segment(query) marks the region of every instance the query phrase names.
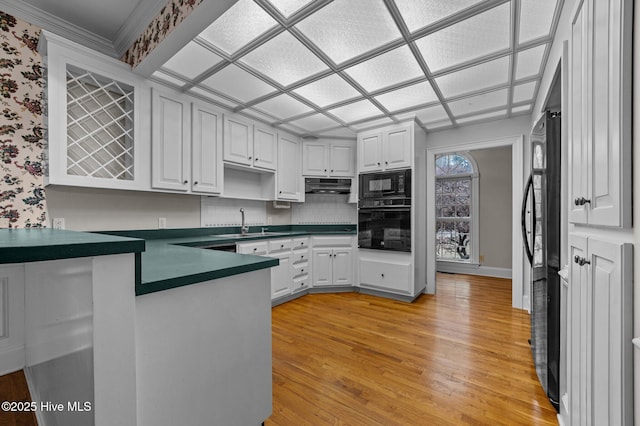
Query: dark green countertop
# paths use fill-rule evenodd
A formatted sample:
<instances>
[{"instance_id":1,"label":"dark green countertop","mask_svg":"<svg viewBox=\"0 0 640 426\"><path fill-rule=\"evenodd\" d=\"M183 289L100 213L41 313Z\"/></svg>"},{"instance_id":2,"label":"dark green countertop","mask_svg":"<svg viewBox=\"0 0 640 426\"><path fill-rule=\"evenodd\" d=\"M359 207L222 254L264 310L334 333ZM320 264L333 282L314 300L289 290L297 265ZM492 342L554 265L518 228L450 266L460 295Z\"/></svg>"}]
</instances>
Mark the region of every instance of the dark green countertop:
<instances>
[{"instance_id":1,"label":"dark green countertop","mask_svg":"<svg viewBox=\"0 0 640 426\"><path fill-rule=\"evenodd\" d=\"M260 232L263 227L250 227L250 235L242 237L228 237L219 235L240 233L239 227L117 231L103 231L106 234L146 239L146 250L141 257L141 280L136 285L136 295L140 295L238 274L278 266L278 259L213 250L206 250L198 247L263 239L289 238L310 235L356 235L356 225L281 225L264 227L276 235L262 235Z\"/></svg>"},{"instance_id":2,"label":"dark green countertop","mask_svg":"<svg viewBox=\"0 0 640 426\"><path fill-rule=\"evenodd\" d=\"M145 251L145 241L139 238L98 234L45 228L33 228L29 229L0 229L0 264L33 262L118 254L131 253L139 253Z\"/></svg>"}]
</instances>

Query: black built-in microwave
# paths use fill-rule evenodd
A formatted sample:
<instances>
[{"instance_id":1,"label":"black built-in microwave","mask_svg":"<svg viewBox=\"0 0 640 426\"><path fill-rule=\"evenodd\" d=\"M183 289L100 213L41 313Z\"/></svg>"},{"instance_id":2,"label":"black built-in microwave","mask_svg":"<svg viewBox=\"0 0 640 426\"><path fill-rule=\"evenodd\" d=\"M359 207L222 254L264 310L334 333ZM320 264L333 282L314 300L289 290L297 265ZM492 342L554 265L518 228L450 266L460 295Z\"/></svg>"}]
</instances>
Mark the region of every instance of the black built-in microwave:
<instances>
[{"instance_id":1,"label":"black built-in microwave","mask_svg":"<svg viewBox=\"0 0 640 426\"><path fill-rule=\"evenodd\" d=\"M402 170L361 174L359 178L359 195L360 207L377 207L397 205L411 205L411 169Z\"/></svg>"}]
</instances>

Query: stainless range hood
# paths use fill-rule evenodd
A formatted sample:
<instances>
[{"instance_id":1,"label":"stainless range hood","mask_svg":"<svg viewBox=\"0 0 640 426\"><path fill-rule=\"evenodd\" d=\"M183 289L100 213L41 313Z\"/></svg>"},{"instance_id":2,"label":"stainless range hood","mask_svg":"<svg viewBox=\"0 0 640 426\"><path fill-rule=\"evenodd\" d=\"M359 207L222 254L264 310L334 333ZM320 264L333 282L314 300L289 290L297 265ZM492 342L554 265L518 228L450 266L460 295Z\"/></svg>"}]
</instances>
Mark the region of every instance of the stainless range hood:
<instances>
[{"instance_id":1,"label":"stainless range hood","mask_svg":"<svg viewBox=\"0 0 640 426\"><path fill-rule=\"evenodd\" d=\"M322 194L349 194L351 191L351 179L345 178L305 178L305 193Z\"/></svg>"}]
</instances>

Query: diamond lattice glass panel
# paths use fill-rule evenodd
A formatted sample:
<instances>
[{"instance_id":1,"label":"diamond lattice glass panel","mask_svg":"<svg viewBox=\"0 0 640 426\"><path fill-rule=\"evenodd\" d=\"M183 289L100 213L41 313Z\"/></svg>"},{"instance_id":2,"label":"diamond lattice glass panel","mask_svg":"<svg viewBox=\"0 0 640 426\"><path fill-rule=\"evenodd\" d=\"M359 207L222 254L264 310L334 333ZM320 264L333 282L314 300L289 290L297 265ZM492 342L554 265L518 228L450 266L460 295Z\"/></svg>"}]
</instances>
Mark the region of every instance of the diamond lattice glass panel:
<instances>
[{"instance_id":1,"label":"diamond lattice glass panel","mask_svg":"<svg viewBox=\"0 0 640 426\"><path fill-rule=\"evenodd\" d=\"M263 96L276 90L270 85L235 65L231 64L216 73L201 83L201 85L205 86L243 102Z\"/></svg>"},{"instance_id":2,"label":"diamond lattice glass panel","mask_svg":"<svg viewBox=\"0 0 640 426\"><path fill-rule=\"evenodd\" d=\"M347 123L357 121L362 119L371 118L382 115L382 111L377 108L374 104L367 100L364 100L326 111Z\"/></svg>"},{"instance_id":3,"label":"diamond lattice glass panel","mask_svg":"<svg viewBox=\"0 0 640 426\"><path fill-rule=\"evenodd\" d=\"M437 97L431 85L428 81L416 84L400 89L385 93L374 98L383 105L388 111L395 111L423 104L425 104L437 101Z\"/></svg>"},{"instance_id":4,"label":"diamond lattice glass panel","mask_svg":"<svg viewBox=\"0 0 640 426\"><path fill-rule=\"evenodd\" d=\"M540 71L545 50L547 45L545 44L519 52L517 55L516 66L516 72L515 76L516 80L538 75Z\"/></svg>"},{"instance_id":5,"label":"diamond lattice glass panel","mask_svg":"<svg viewBox=\"0 0 640 426\"><path fill-rule=\"evenodd\" d=\"M540 37L544 37L550 35L554 14L556 8L557 0L521 0L520 9L519 42L520 44Z\"/></svg>"},{"instance_id":6,"label":"diamond lattice glass panel","mask_svg":"<svg viewBox=\"0 0 640 426\"><path fill-rule=\"evenodd\" d=\"M167 74L160 71L155 71L152 75L152 77L156 78L165 82L167 82L175 86L180 87L184 86L185 82L179 79Z\"/></svg>"},{"instance_id":7,"label":"diamond lattice glass panel","mask_svg":"<svg viewBox=\"0 0 640 426\"><path fill-rule=\"evenodd\" d=\"M515 107L512 108L512 113L527 112L530 110L531 106L530 104L528 105L526 105Z\"/></svg>"},{"instance_id":8,"label":"diamond lattice glass panel","mask_svg":"<svg viewBox=\"0 0 640 426\"><path fill-rule=\"evenodd\" d=\"M179 75L192 79L213 66L220 62L222 58L199 44L192 41L187 44L163 65L163 67Z\"/></svg>"},{"instance_id":9,"label":"diamond lattice glass panel","mask_svg":"<svg viewBox=\"0 0 640 426\"><path fill-rule=\"evenodd\" d=\"M294 90L295 93L305 98L318 106L323 107L358 97L360 96L360 93L337 74L333 74L329 76Z\"/></svg>"},{"instance_id":10,"label":"diamond lattice glass panel","mask_svg":"<svg viewBox=\"0 0 640 426\"><path fill-rule=\"evenodd\" d=\"M230 8L199 35L203 39L231 55L249 43L268 30L276 26L277 22L252 0L240 0Z\"/></svg>"},{"instance_id":11,"label":"diamond lattice glass panel","mask_svg":"<svg viewBox=\"0 0 640 426\"><path fill-rule=\"evenodd\" d=\"M383 2L367 0L335 0L295 26L336 63L341 63L401 37L401 35Z\"/></svg>"},{"instance_id":12,"label":"diamond lattice glass panel","mask_svg":"<svg viewBox=\"0 0 640 426\"><path fill-rule=\"evenodd\" d=\"M70 66L67 69L67 174L109 179L134 180L134 146L133 142L134 104L134 91L132 87L117 81Z\"/></svg>"},{"instance_id":13,"label":"diamond lattice glass panel","mask_svg":"<svg viewBox=\"0 0 640 426\"><path fill-rule=\"evenodd\" d=\"M385 118L378 119L364 122L362 123L351 125L351 127L357 130L360 130L372 127L382 126L383 125L392 124L393 122L394 121L389 118L385 117Z\"/></svg>"},{"instance_id":14,"label":"diamond lattice glass panel","mask_svg":"<svg viewBox=\"0 0 640 426\"><path fill-rule=\"evenodd\" d=\"M323 71L327 69L326 65L308 49L292 35L288 32L284 32L252 51L240 60L246 64L284 86L286 86Z\"/></svg>"},{"instance_id":15,"label":"diamond lattice glass panel","mask_svg":"<svg viewBox=\"0 0 640 426\"><path fill-rule=\"evenodd\" d=\"M311 116L303 118L291 122L289 123L293 125L299 127L308 131L315 131L339 126L340 124L326 116L322 114L316 114Z\"/></svg>"},{"instance_id":16,"label":"diamond lattice glass panel","mask_svg":"<svg viewBox=\"0 0 640 426\"><path fill-rule=\"evenodd\" d=\"M261 111L281 119L286 119L286 118L303 114L312 110L313 109L286 94L283 94L255 105L254 108Z\"/></svg>"},{"instance_id":17,"label":"diamond lattice glass panel","mask_svg":"<svg viewBox=\"0 0 640 426\"><path fill-rule=\"evenodd\" d=\"M478 0L449 0L445 1L439 0L394 0L409 30L413 32L459 12L473 5L482 2Z\"/></svg>"},{"instance_id":18,"label":"diamond lattice glass panel","mask_svg":"<svg viewBox=\"0 0 640 426\"><path fill-rule=\"evenodd\" d=\"M416 41L417 46L421 52L430 70L434 72L509 48L510 44L510 2L502 5L431 34Z\"/></svg>"},{"instance_id":19,"label":"diamond lattice glass panel","mask_svg":"<svg viewBox=\"0 0 640 426\"><path fill-rule=\"evenodd\" d=\"M451 102L448 105L451 111L455 115L461 115L498 107L507 105L507 89L503 89L496 91L487 93Z\"/></svg>"},{"instance_id":20,"label":"diamond lattice glass panel","mask_svg":"<svg viewBox=\"0 0 640 426\"><path fill-rule=\"evenodd\" d=\"M471 122L476 122L484 120L493 119L497 118L501 116L506 116L506 110L497 111L483 114L482 114L461 118L456 120L458 124L463 124Z\"/></svg>"},{"instance_id":21,"label":"diamond lattice glass panel","mask_svg":"<svg viewBox=\"0 0 640 426\"><path fill-rule=\"evenodd\" d=\"M532 100L535 92L537 81L527 83L523 84L514 86L513 93L513 102L516 103Z\"/></svg>"},{"instance_id":22,"label":"diamond lattice glass panel","mask_svg":"<svg viewBox=\"0 0 640 426\"><path fill-rule=\"evenodd\" d=\"M286 19L308 4L311 3L311 0L268 0Z\"/></svg>"},{"instance_id":23,"label":"diamond lattice glass panel","mask_svg":"<svg viewBox=\"0 0 640 426\"><path fill-rule=\"evenodd\" d=\"M498 59L484 63L442 76L435 79L443 94L447 98L472 92L507 83L509 71L509 57L503 57Z\"/></svg>"},{"instance_id":24,"label":"diamond lattice glass panel","mask_svg":"<svg viewBox=\"0 0 640 426\"><path fill-rule=\"evenodd\" d=\"M346 73L358 82L363 88L369 92L388 87L419 77L424 77L422 70L407 45L398 48L346 69Z\"/></svg>"}]
</instances>

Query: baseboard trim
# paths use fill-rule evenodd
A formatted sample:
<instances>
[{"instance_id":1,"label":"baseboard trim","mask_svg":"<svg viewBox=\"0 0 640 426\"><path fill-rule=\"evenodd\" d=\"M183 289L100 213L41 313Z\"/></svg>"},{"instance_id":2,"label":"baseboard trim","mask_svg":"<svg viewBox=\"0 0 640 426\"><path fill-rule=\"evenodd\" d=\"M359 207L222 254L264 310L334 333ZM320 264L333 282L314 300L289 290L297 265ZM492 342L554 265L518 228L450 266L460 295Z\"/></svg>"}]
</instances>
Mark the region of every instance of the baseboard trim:
<instances>
[{"instance_id":1,"label":"baseboard trim","mask_svg":"<svg viewBox=\"0 0 640 426\"><path fill-rule=\"evenodd\" d=\"M437 262L437 272L455 273L501 278L512 279L512 272L511 268L503 268L473 265L468 265L463 263L443 262Z\"/></svg>"},{"instance_id":2,"label":"baseboard trim","mask_svg":"<svg viewBox=\"0 0 640 426\"><path fill-rule=\"evenodd\" d=\"M344 293L359 293L391 299L399 301L411 303L421 295L424 289L416 293L416 296L402 295L390 292L359 287L351 286L328 286L326 287L314 287L278 298L271 301L272 308L287 302L291 301L308 294Z\"/></svg>"},{"instance_id":3,"label":"baseboard trim","mask_svg":"<svg viewBox=\"0 0 640 426\"><path fill-rule=\"evenodd\" d=\"M386 298L409 303L413 302L414 300L422 294L422 291L418 292L416 296L403 295L367 288L363 288L361 287L357 289L359 293Z\"/></svg>"},{"instance_id":4,"label":"baseboard trim","mask_svg":"<svg viewBox=\"0 0 640 426\"><path fill-rule=\"evenodd\" d=\"M15 372L21 370L25 367L25 349L24 345L18 345L14 346L8 346L0 351L0 375L3 375Z\"/></svg>"}]
</instances>

